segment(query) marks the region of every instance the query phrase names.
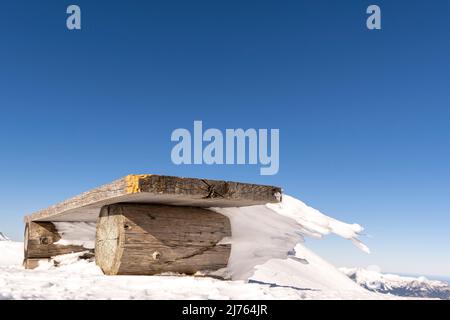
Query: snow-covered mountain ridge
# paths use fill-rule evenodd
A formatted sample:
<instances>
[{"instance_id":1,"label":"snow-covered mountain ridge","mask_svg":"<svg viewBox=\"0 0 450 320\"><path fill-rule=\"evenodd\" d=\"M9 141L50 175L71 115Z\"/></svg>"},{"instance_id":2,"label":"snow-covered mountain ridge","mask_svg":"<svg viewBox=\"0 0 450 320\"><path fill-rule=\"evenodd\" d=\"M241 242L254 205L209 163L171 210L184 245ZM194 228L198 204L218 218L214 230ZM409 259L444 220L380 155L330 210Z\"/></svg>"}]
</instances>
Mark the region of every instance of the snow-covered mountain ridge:
<instances>
[{"instance_id":1,"label":"snow-covered mountain ridge","mask_svg":"<svg viewBox=\"0 0 450 320\"><path fill-rule=\"evenodd\" d=\"M380 272L372 270L368 270L363 268L340 268L340 270L361 286L366 289L374 292L391 294L404 297L414 297L427 298L450 299L450 284L444 281L430 280L424 277L408 277L391 274L384 274Z\"/></svg>"},{"instance_id":2,"label":"snow-covered mountain ridge","mask_svg":"<svg viewBox=\"0 0 450 320\"><path fill-rule=\"evenodd\" d=\"M0 241L10 241L10 240L4 233L0 232Z\"/></svg>"}]
</instances>

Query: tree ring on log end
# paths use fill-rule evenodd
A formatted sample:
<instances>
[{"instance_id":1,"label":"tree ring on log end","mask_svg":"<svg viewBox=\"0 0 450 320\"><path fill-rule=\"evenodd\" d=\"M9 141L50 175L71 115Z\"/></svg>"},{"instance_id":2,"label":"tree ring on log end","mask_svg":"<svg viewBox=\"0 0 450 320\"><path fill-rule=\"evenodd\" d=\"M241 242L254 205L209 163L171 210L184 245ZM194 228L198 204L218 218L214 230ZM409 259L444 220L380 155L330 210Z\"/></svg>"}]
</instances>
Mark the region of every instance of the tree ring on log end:
<instances>
[{"instance_id":1,"label":"tree ring on log end","mask_svg":"<svg viewBox=\"0 0 450 320\"><path fill-rule=\"evenodd\" d=\"M112 206L104 206L101 210L97 224L96 233L95 258L96 262L105 274L110 275L117 274L120 266L121 247L119 243L123 243L123 216L120 207Z\"/></svg>"}]
</instances>

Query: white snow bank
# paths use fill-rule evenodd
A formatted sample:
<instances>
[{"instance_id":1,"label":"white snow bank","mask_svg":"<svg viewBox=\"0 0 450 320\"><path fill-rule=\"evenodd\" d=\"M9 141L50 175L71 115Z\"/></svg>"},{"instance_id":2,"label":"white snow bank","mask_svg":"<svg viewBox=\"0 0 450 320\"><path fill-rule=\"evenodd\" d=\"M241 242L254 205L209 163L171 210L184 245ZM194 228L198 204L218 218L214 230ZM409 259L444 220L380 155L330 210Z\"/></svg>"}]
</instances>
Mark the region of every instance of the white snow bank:
<instances>
[{"instance_id":1,"label":"white snow bank","mask_svg":"<svg viewBox=\"0 0 450 320\"><path fill-rule=\"evenodd\" d=\"M232 248L228 266L228 270L233 280L247 280L252 278L256 266L260 266L272 259L284 259L296 260L297 266L295 276L299 278L305 277L305 273L313 272L315 261L317 265L326 266L324 274L328 273L339 281L323 282L316 287L318 287L336 290L344 281L348 287L356 288L353 282L346 279L336 268L322 260L302 246L297 244L304 242L304 236L309 236L315 238L320 238L327 234L334 233L350 240L365 252L369 254L369 249L356 238L364 230L359 224L348 224L329 217L306 205L301 201L284 194L282 203L235 208L210 208L216 212L221 213L230 219L232 231Z\"/></svg>"},{"instance_id":2,"label":"white snow bank","mask_svg":"<svg viewBox=\"0 0 450 320\"><path fill-rule=\"evenodd\" d=\"M271 259L262 265L256 266L256 271L250 279L250 282L270 283L282 286L322 291L337 291L350 293L350 292L363 294L366 290L356 285L354 281L338 270L332 265L306 248L302 244L298 244L295 248L295 255L291 256L287 259Z\"/></svg>"},{"instance_id":3,"label":"white snow bank","mask_svg":"<svg viewBox=\"0 0 450 320\"><path fill-rule=\"evenodd\" d=\"M4 241L0 242L0 266L21 265L23 261L23 252L24 250L23 243L19 242L7 241Z\"/></svg>"},{"instance_id":4,"label":"white snow bank","mask_svg":"<svg viewBox=\"0 0 450 320\"><path fill-rule=\"evenodd\" d=\"M95 249L96 222L53 222L61 238L56 244L65 245L75 245L82 246L88 249Z\"/></svg>"},{"instance_id":5,"label":"white snow bank","mask_svg":"<svg viewBox=\"0 0 450 320\"><path fill-rule=\"evenodd\" d=\"M90 299L220 299L260 300L273 299L387 299L386 295L380 295L366 291L342 290L338 291L326 290L313 290L292 285L278 285L274 283L247 283L243 281L226 281L208 278L185 276L105 276L93 262L77 259L82 253L63 255L54 259L60 265L56 268L53 263L41 263L36 270L25 270L20 265L0 266L0 299L53 299L57 300ZM283 272L291 272L284 265Z\"/></svg>"}]
</instances>

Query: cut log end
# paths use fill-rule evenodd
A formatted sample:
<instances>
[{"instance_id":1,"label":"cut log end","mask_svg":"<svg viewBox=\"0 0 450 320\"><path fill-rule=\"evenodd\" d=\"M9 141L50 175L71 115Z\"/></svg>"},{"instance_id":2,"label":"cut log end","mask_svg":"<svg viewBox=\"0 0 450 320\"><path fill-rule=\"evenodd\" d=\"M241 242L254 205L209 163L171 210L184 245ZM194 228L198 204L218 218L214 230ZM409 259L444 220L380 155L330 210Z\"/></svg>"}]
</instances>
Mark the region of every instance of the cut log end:
<instances>
[{"instance_id":1,"label":"cut log end","mask_svg":"<svg viewBox=\"0 0 450 320\"><path fill-rule=\"evenodd\" d=\"M113 204L102 208L97 225L96 247L95 249L97 265L108 275L123 275L127 274L142 275L150 275L168 272L191 274L205 270L217 270L227 266L231 248L229 244L218 244L223 238L231 236L231 227L227 217L205 209L194 207L183 207L160 205L138 204Z\"/></svg>"},{"instance_id":2,"label":"cut log end","mask_svg":"<svg viewBox=\"0 0 450 320\"><path fill-rule=\"evenodd\" d=\"M95 258L97 265L99 265L104 273L108 275L117 274L120 264L120 260L121 252L120 254L121 247L119 243L123 238L123 234L121 237L121 228L124 224L123 222L124 218L117 210L121 208L116 207L106 206L101 209L99 220L97 224Z\"/></svg>"}]
</instances>

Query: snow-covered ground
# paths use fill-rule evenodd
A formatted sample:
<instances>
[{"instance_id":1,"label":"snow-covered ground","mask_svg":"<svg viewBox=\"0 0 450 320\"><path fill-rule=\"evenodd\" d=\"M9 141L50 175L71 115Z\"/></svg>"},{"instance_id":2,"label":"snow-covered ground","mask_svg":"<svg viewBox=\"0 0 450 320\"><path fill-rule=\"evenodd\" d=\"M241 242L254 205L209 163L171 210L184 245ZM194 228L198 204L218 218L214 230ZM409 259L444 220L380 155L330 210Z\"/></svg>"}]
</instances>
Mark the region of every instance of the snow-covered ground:
<instances>
[{"instance_id":1,"label":"snow-covered ground","mask_svg":"<svg viewBox=\"0 0 450 320\"><path fill-rule=\"evenodd\" d=\"M338 279L333 279L333 275L326 276L323 271L329 267L324 265L317 275L317 283L312 279L304 280L296 275L296 267L303 264L292 259L284 260L272 260L260 266L250 282L239 280L227 281L204 277L171 275L151 276L105 276L93 261L77 259L81 254L72 254L54 258L60 265L54 268L53 263L44 263L34 270L24 270L19 262L22 258L21 251L21 243L13 243L17 250L10 264L6 264L4 259L0 268L0 299L180 299L236 299L253 300L276 299L383 299L389 296L372 293L359 287L344 275L339 273ZM342 286L341 290L334 290L324 289L329 281L338 286ZM2 253L5 249L5 243L1 242L0 247Z\"/></svg>"},{"instance_id":2,"label":"snow-covered ground","mask_svg":"<svg viewBox=\"0 0 450 320\"><path fill-rule=\"evenodd\" d=\"M359 248L368 253L369 249L356 238L364 228L356 224L347 224L326 216L295 198L284 196L282 203L240 208L211 209L230 217L233 238L224 240L232 243L232 249L228 267L220 273L232 280L221 280L205 277L171 275L145 276L105 276L93 261L78 259L82 254L72 254L53 258L58 262L58 268L51 262L41 264L36 270L25 270L22 266L22 243L7 241L0 241L0 299L259 299L391 299L395 296L371 292L363 288L333 266L306 248L304 242L305 237L319 238L330 233L335 233L351 241ZM58 228L63 234L64 241L75 241L73 234L82 234L82 241L90 241L89 237L85 237L89 232L80 232L80 230L89 230L88 226L75 230L61 224Z\"/></svg>"},{"instance_id":3,"label":"snow-covered ground","mask_svg":"<svg viewBox=\"0 0 450 320\"><path fill-rule=\"evenodd\" d=\"M4 240L5 241L0 241L0 273L3 267L8 266L12 266L21 265L23 260L23 243L19 242L8 241ZM1 281L0 283L0 289L1 287Z\"/></svg>"}]
</instances>

